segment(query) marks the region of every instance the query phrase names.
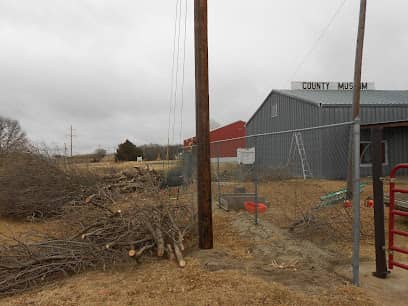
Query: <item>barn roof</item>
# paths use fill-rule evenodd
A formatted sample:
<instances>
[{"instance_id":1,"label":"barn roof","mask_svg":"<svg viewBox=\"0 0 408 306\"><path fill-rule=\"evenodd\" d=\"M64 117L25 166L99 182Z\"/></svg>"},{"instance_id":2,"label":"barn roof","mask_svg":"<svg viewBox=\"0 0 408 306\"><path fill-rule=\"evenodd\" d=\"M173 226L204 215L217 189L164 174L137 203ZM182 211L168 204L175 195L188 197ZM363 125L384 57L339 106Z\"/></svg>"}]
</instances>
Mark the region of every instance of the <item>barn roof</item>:
<instances>
[{"instance_id":1,"label":"barn roof","mask_svg":"<svg viewBox=\"0 0 408 306\"><path fill-rule=\"evenodd\" d=\"M348 105L351 105L353 100L353 91L345 91L331 90L319 91L297 90L276 90L277 93L299 99L312 103L324 106ZM363 105L379 105L383 106L404 105L408 106L408 90L363 90L361 93L360 103Z\"/></svg>"},{"instance_id":2,"label":"barn roof","mask_svg":"<svg viewBox=\"0 0 408 306\"><path fill-rule=\"evenodd\" d=\"M272 90L247 122L247 126L260 110L262 107L273 94L283 95L297 99L301 102L308 103L318 106L329 107L352 105L353 95L353 91L326 90L322 91L294 90ZM408 107L408 90L362 90L360 98L360 104L368 106L403 106Z\"/></svg>"}]
</instances>

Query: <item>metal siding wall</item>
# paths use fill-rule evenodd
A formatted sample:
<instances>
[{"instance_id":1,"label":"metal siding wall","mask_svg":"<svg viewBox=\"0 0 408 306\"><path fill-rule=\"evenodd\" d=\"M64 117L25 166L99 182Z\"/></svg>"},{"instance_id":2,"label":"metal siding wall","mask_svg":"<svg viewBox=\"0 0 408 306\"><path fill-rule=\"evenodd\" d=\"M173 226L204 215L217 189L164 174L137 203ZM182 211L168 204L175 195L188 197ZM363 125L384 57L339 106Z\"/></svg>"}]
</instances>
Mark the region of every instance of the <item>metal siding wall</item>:
<instances>
[{"instance_id":1,"label":"metal siding wall","mask_svg":"<svg viewBox=\"0 0 408 306\"><path fill-rule=\"evenodd\" d=\"M319 107L312 104L303 102L296 99L275 93L268 97L268 98L257 113L247 125L246 132L249 135L289 130L313 126L318 126L320 123ZM283 165L288 157L290 144L292 135L285 135L270 137L259 137L256 143L256 155L261 166L274 165ZM271 116L272 106L275 102L278 106L278 116L273 118ZM248 142L248 145L254 145L256 140L252 139ZM320 163L320 154L316 163Z\"/></svg>"},{"instance_id":2,"label":"metal siding wall","mask_svg":"<svg viewBox=\"0 0 408 306\"><path fill-rule=\"evenodd\" d=\"M315 126L319 125L319 107L312 104L299 101L296 99L275 93L272 93L261 107L258 112L247 125L247 135L261 133L274 132L294 129ZM271 117L271 108L274 103L278 103L278 116L274 118Z\"/></svg>"},{"instance_id":3,"label":"metal siding wall","mask_svg":"<svg viewBox=\"0 0 408 306\"><path fill-rule=\"evenodd\" d=\"M383 175L388 176L391 170L396 164L401 163L408 163L408 127L401 127L399 128L389 128L384 129L383 139L387 141L388 149L388 165L383 166ZM365 129L361 131L361 141L370 141L370 129ZM361 167L361 176L364 177L372 175L371 167ZM401 171L401 174L408 175L408 171Z\"/></svg>"},{"instance_id":4,"label":"metal siding wall","mask_svg":"<svg viewBox=\"0 0 408 306\"><path fill-rule=\"evenodd\" d=\"M389 105L387 106L364 106L364 104L361 108L361 121L363 124L372 123L391 121L407 120L408 116L408 106Z\"/></svg>"},{"instance_id":5,"label":"metal siding wall","mask_svg":"<svg viewBox=\"0 0 408 306\"><path fill-rule=\"evenodd\" d=\"M336 106L327 106L322 108L296 99L275 93L268 98L253 119L248 123L246 131L248 135L289 130L315 126L346 122L351 120L351 106L340 105ZM349 134L349 127L344 127L344 130L334 130L339 134L334 137L333 131L315 131L312 142L320 146L319 150L313 150L314 155L310 157L314 168L318 169L314 176L324 178L345 178L347 170L343 162L335 159L347 159L344 153L339 153L339 148L348 148ZM256 149L258 159L262 166L283 164L289 152L285 149L290 147L291 137L283 135L278 137L262 137L258 140ZM406 120L408 116L408 107L396 106L363 106L361 110L361 124L388 121ZM408 160L408 132L406 128L404 133L394 136L386 135L389 142L389 165ZM273 103L278 103L278 117L271 118L271 107ZM371 175L371 169L361 167L362 176ZM384 175L389 173L390 167L384 167ZM254 145L254 139L248 141L248 146ZM370 137L363 133L362 138Z\"/></svg>"},{"instance_id":6,"label":"metal siding wall","mask_svg":"<svg viewBox=\"0 0 408 306\"><path fill-rule=\"evenodd\" d=\"M388 160L389 164L388 167L384 167L384 175L389 175L392 168L396 165L400 163L408 163L408 127L401 127L395 128L385 129L384 134L384 138L388 143ZM404 171L399 172L399 175L408 175L408 171L404 170Z\"/></svg>"}]
</instances>

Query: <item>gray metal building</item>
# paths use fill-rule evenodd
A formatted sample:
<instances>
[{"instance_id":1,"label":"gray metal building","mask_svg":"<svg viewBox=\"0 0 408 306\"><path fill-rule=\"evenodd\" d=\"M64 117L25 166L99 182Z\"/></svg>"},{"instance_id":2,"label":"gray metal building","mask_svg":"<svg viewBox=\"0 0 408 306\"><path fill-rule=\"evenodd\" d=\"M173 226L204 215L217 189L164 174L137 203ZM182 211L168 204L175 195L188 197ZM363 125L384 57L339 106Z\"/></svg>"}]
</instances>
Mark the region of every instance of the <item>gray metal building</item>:
<instances>
[{"instance_id":1,"label":"gray metal building","mask_svg":"<svg viewBox=\"0 0 408 306\"><path fill-rule=\"evenodd\" d=\"M293 144L294 130L338 124L351 121L352 91L340 90L323 90L319 91L307 90L273 90L267 97L258 109L247 122L246 131L247 135L274 133L273 135L248 138L247 145L256 147L256 156L258 163L262 169L282 168L291 164L290 154ZM395 164L408 161L408 91L361 90L361 145L362 157L361 175L366 176L371 174L371 168L369 164L369 130L364 128L374 124L384 124L383 165L385 175ZM350 125L340 125L328 128L307 129L300 132L309 164L314 177L327 178L346 178L347 161L350 139ZM295 157L292 163L299 163L300 157ZM301 175L298 170L293 170L295 175ZM394 123L391 127L390 123Z\"/></svg>"}]
</instances>

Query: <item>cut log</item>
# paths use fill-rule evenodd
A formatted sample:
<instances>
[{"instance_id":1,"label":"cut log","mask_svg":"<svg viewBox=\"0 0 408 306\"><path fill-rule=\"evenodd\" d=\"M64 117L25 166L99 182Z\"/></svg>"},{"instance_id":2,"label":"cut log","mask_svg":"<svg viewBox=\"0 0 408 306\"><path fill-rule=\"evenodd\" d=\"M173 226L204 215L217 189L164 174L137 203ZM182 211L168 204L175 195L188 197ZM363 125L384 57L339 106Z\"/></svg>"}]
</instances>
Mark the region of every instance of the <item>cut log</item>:
<instances>
[{"instance_id":1,"label":"cut log","mask_svg":"<svg viewBox=\"0 0 408 306\"><path fill-rule=\"evenodd\" d=\"M174 252L178 263L180 267L184 268L186 264L185 260L184 259L181 251L178 245L176 244L174 244Z\"/></svg>"},{"instance_id":2,"label":"cut log","mask_svg":"<svg viewBox=\"0 0 408 306\"><path fill-rule=\"evenodd\" d=\"M145 251L150 249L154 247L154 244L150 244L152 245L146 245L137 251L135 255L136 258L140 258Z\"/></svg>"},{"instance_id":3,"label":"cut log","mask_svg":"<svg viewBox=\"0 0 408 306\"><path fill-rule=\"evenodd\" d=\"M94 199L92 198L94 198L98 195L95 194L93 194L89 196L85 199L85 203L88 204Z\"/></svg>"},{"instance_id":4,"label":"cut log","mask_svg":"<svg viewBox=\"0 0 408 306\"><path fill-rule=\"evenodd\" d=\"M175 256L173 252L173 248L172 248L171 244L167 244L166 249L166 251L168 255L168 259L171 261L173 261L175 258Z\"/></svg>"},{"instance_id":5,"label":"cut log","mask_svg":"<svg viewBox=\"0 0 408 306\"><path fill-rule=\"evenodd\" d=\"M161 231L158 227L156 230L157 248L157 254L160 258L161 257L164 255L165 250L164 239Z\"/></svg>"},{"instance_id":6,"label":"cut log","mask_svg":"<svg viewBox=\"0 0 408 306\"><path fill-rule=\"evenodd\" d=\"M128 252L129 257L134 257L136 254L137 253L135 249L130 249Z\"/></svg>"}]
</instances>

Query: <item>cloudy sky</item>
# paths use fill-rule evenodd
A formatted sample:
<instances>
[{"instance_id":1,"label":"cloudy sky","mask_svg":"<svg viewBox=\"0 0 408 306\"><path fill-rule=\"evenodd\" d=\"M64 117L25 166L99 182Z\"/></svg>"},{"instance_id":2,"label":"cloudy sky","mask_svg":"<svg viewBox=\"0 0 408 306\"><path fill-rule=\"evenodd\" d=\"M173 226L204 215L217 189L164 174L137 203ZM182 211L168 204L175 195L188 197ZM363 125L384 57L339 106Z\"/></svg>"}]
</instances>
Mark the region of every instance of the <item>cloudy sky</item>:
<instances>
[{"instance_id":1,"label":"cloudy sky","mask_svg":"<svg viewBox=\"0 0 408 306\"><path fill-rule=\"evenodd\" d=\"M173 143L194 134L194 87L193 0L180 0L183 22L185 5L187 1L187 30L185 59L184 106L181 112L181 90L184 24L180 26L180 49L177 98L172 93L172 73L174 30L177 0L0 0L0 115L18 119L30 138L35 141L62 148L66 142L70 124L75 128L74 153L89 152L100 146L110 150L118 143L128 137L137 144L152 143L167 143L168 135ZM359 4L359 0L348 0L321 39L315 44L343 0L209 0L209 56L211 117L222 124L238 120L247 120L257 108L271 89L289 88L291 80L317 80L352 81ZM363 80L375 81L377 89L408 89L408 38L406 34L408 5L407 0L371 0L368 5L366 35L363 69ZM170 104L175 102L176 113L171 115L170 133L168 128ZM181 113L183 126L181 131Z\"/></svg>"}]
</instances>

